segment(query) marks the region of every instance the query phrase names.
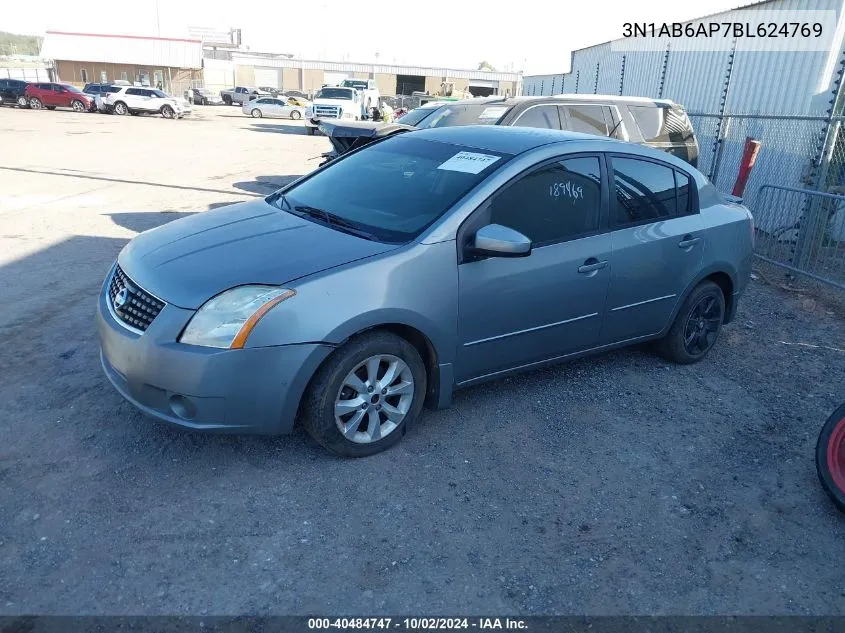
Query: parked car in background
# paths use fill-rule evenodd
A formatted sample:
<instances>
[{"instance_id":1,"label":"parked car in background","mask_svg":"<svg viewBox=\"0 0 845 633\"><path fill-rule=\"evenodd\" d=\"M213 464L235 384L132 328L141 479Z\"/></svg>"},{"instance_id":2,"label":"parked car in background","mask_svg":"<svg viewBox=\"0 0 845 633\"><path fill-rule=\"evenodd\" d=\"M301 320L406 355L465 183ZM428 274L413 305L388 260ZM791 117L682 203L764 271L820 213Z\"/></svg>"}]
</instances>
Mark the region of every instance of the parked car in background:
<instances>
[{"instance_id":1,"label":"parked car in background","mask_svg":"<svg viewBox=\"0 0 845 633\"><path fill-rule=\"evenodd\" d=\"M135 115L143 113L150 114L161 114L165 119L180 118L191 112L190 106L184 99L173 97L157 89L128 86L120 86L117 91L107 94L105 98L105 105L117 115Z\"/></svg>"},{"instance_id":2,"label":"parked car in background","mask_svg":"<svg viewBox=\"0 0 845 633\"><path fill-rule=\"evenodd\" d=\"M292 97L298 100L308 102L312 100L310 95L298 90L287 90L280 93L285 97Z\"/></svg>"},{"instance_id":3,"label":"parked car in background","mask_svg":"<svg viewBox=\"0 0 845 633\"><path fill-rule=\"evenodd\" d=\"M409 112L396 123L406 124L406 130L469 125L491 125L540 128L572 131L601 136L606 136L659 149L679 157L695 167L698 161L699 147L694 130L683 106L666 99L581 94L546 97L487 97L444 103L432 111L430 103ZM332 125L333 129L339 130L339 125ZM424 107L423 113L414 114Z\"/></svg>"},{"instance_id":4,"label":"parked car in background","mask_svg":"<svg viewBox=\"0 0 845 633\"><path fill-rule=\"evenodd\" d=\"M94 109L94 99L71 84L49 83L39 83L30 83L26 88L25 95L29 103L29 107L33 109L45 109L53 110L59 107L67 107L79 112L83 112Z\"/></svg>"},{"instance_id":5,"label":"parked car in background","mask_svg":"<svg viewBox=\"0 0 845 633\"><path fill-rule=\"evenodd\" d=\"M220 95L204 88L193 88L190 92L194 104L201 105L222 105L224 102Z\"/></svg>"},{"instance_id":6,"label":"parked car in background","mask_svg":"<svg viewBox=\"0 0 845 633\"><path fill-rule=\"evenodd\" d=\"M282 92L278 88L267 86L259 86L258 89L260 91L271 95L272 96L276 96Z\"/></svg>"},{"instance_id":7,"label":"parked car in background","mask_svg":"<svg viewBox=\"0 0 845 633\"><path fill-rule=\"evenodd\" d=\"M98 296L96 322L104 372L120 395L146 414L185 429L289 434L297 417L319 444L343 456L364 456L382 451L401 439L426 404L447 407L454 390L582 356L652 340L667 359L684 364L702 361L715 344L723 326L733 319L751 272L753 221L748 209L725 199L700 172L675 156L635 144L568 132L471 125L415 131L375 142L299 179L267 197L188 216L139 234L122 249Z\"/></svg>"},{"instance_id":8,"label":"parked car in background","mask_svg":"<svg viewBox=\"0 0 845 633\"><path fill-rule=\"evenodd\" d=\"M256 118L260 118L264 116L271 117L290 118L296 120L303 118L305 111L305 107L288 104L285 99L270 97L260 97L242 105L242 112Z\"/></svg>"},{"instance_id":9,"label":"parked car in background","mask_svg":"<svg viewBox=\"0 0 845 633\"><path fill-rule=\"evenodd\" d=\"M29 103L25 93L29 82L17 79L0 79L0 104L25 108L29 108Z\"/></svg>"},{"instance_id":10,"label":"parked car in background","mask_svg":"<svg viewBox=\"0 0 845 633\"><path fill-rule=\"evenodd\" d=\"M94 109L99 112L106 113L111 111L106 106L104 96L110 93L119 91L120 87L114 84L102 83L88 83L83 88L83 92L91 96L94 101Z\"/></svg>"},{"instance_id":11,"label":"parked car in background","mask_svg":"<svg viewBox=\"0 0 845 633\"><path fill-rule=\"evenodd\" d=\"M238 104L242 105L252 99L262 96L273 96L268 92L264 91L254 87L248 87L238 86L231 90L221 91L220 95L224 103L228 105Z\"/></svg>"}]
</instances>

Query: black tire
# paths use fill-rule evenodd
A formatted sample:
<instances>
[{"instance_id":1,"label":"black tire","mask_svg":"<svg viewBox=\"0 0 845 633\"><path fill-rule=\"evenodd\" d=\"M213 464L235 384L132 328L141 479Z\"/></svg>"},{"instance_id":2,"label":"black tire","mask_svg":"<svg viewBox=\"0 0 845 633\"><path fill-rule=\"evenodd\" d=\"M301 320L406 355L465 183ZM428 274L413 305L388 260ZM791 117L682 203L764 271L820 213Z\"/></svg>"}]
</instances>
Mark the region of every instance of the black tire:
<instances>
[{"instance_id":1,"label":"black tire","mask_svg":"<svg viewBox=\"0 0 845 633\"><path fill-rule=\"evenodd\" d=\"M113 107L113 113L118 115L125 116L129 114L130 112L128 107L125 103L121 101L116 101Z\"/></svg>"},{"instance_id":2,"label":"black tire","mask_svg":"<svg viewBox=\"0 0 845 633\"><path fill-rule=\"evenodd\" d=\"M256 108L253 108L250 113L253 118L262 118L263 115L260 109Z\"/></svg>"},{"instance_id":3,"label":"black tire","mask_svg":"<svg viewBox=\"0 0 845 633\"><path fill-rule=\"evenodd\" d=\"M39 99L35 97L34 97L29 100L29 106L31 109L38 110L42 109L43 105L42 101Z\"/></svg>"},{"instance_id":4,"label":"black tire","mask_svg":"<svg viewBox=\"0 0 845 633\"><path fill-rule=\"evenodd\" d=\"M85 112L86 108L83 102L76 99L71 102L71 107L74 111L79 112Z\"/></svg>"},{"instance_id":5,"label":"black tire","mask_svg":"<svg viewBox=\"0 0 845 633\"><path fill-rule=\"evenodd\" d=\"M175 112L172 107L168 105L164 105L161 109L161 115L166 119L171 119L175 118Z\"/></svg>"},{"instance_id":6,"label":"black tire","mask_svg":"<svg viewBox=\"0 0 845 633\"><path fill-rule=\"evenodd\" d=\"M704 358L716 342L725 316L725 298L720 287L712 281L703 281L695 287L685 300L666 336L657 343L658 350L665 358L680 364L690 364L698 362Z\"/></svg>"},{"instance_id":7,"label":"black tire","mask_svg":"<svg viewBox=\"0 0 845 633\"><path fill-rule=\"evenodd\" d=\"M299 120L301 117L300 111L295 110L291 112L291 119L294 120Z\"/></svg>"},{"instance_id":8,"label":"black tire","mask_svg":"<svg viewBox=\"0 0 845 633\"><path fill-rule=\"evenodd\" d=\"M378 453L397 443L404 435L408 425L414 422L422 409L426 391L426 369L418 352L409 342L391 333L382 331L373 331L351 339L328 358L314 376L303 398L301 409L301 418L304 428L314 440L333 453L345 457L363 457ZM413 378L414 388L412 402L406 414L396 428L380 439L366 443L358 443L346 438L341 432L335 419L335 402L347 376L355 367L370 357L381 354L388 354L399 358L407 365Z\"/></svg>"},{"instance_id":9,"label":"black tire","mask_svg":"<svg viewBox=\"0 0 845 633\"><path fill-rule=\"evenodd\" d=\"M843 404L830 416L820 432L816 448L816 463L817 473L822 486L826 493L840 511L845 512L845 404Z\"/></svg>"}]
</instances>

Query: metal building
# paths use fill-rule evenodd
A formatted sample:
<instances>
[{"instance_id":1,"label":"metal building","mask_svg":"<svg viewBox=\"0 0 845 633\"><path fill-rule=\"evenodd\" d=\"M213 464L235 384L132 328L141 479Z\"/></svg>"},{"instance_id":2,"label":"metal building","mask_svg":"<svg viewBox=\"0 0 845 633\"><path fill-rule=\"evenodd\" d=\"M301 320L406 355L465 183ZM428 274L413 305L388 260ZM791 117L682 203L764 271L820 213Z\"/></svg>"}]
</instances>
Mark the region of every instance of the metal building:
<instances>
[{"instance_id":1,"label":"metal building","mask_svg":"<svg viewBox=\"0 0 845 633\"><path fill-rule=\"evenodd\" d=\"M753 211L758 227L763 233L789 238L793 243L777 257L796 263L795 248L801 223L811 205L819 206L814 196L802 193L803 198L785 201L792 189L845 193L845 135L842 131L845 21L844 0L769 0L689 21L693 28L712 23L806 22L810 12L825 12L825 49L802 50L775 39L730 37L717 48L705 39L689 38L682 42L667 41L660 49L646 43L615 40L572 52L570 72L524 77L523 95L582 93L642 96L671 99L685 106L695 127L701 150L699 167L724 193L732 191L747 136L762 142L760 153L745 192L745 201ZM845 198L826 204L840 207L834 209L824 235L845 247ZM845 253L834 254L837 279L845 288Z\"/></svg>"}]
</instances>

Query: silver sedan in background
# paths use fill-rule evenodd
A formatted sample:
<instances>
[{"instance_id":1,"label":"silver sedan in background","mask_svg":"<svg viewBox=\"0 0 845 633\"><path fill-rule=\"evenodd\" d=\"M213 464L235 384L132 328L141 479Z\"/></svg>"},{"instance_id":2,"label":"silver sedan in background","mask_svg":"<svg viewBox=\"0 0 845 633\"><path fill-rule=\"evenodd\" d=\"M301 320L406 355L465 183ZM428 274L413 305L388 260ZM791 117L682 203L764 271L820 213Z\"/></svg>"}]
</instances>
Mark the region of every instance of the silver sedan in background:
<instances>
[{"instance_id":1,"label":"silver sedan in background","mask_svg":"<svg viewBox=\"0 0 845 633\"><path fill-rule=\"evenodd\" d=\"M284 99L271 97L261 97L245 103L242 107L242 112L256 118L260 118L265 116L270 117L291 118L289 119L298 120L302 118L305 111L305 107L293 105L289 105Z\"/></svg>"}]
</instances>

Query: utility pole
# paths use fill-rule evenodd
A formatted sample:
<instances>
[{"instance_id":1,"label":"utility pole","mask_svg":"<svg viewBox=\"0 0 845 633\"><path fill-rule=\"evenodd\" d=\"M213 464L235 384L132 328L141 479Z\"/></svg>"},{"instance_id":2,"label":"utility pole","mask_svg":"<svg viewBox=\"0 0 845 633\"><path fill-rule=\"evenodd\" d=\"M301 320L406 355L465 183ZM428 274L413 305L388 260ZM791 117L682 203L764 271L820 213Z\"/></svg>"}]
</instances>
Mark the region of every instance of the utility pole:
<instances>
[{"instance_id":1,"label":"utility pole","mask_svg":"<svg viewBox=\"0 0 845 633\"><path fill-rule=\"evenodd\" d=\"M155 0L156 21L157 25L157 29L158 37L161 37L160 23L159 14L159 1Z\"/></svg>"}]
</instances>

